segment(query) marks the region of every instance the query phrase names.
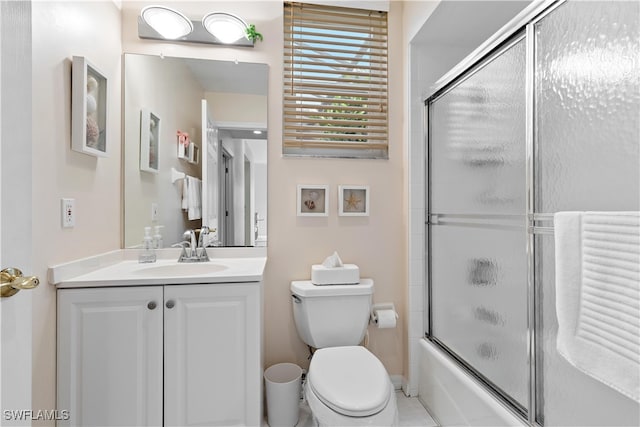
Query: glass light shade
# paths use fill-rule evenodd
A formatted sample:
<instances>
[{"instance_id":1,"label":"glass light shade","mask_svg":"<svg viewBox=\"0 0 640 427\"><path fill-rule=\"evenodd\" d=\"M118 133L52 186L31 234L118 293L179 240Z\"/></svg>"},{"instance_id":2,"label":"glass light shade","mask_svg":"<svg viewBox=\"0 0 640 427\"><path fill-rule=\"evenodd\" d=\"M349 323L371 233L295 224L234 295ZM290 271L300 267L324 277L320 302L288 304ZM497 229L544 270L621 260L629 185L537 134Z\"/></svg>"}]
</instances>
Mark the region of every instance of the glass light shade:
<instances>
[{"instance_id":1,"label":"glass light shade","mask_svg":"<svg viewBox=\"0 0 640 427\"><path fill-rule=\"evenodd\" d=\"M221 42L227 44L233 43L246 36L245 30L248 26L245 21L235 15L223 12L213 12L204 16L202 23L205 29L214 36Z\"/></svg>"},{"instance_id":2,"label":"glass light shade","mask_svg":"<svg viewBox=\"0 0 640 427\"><path fill-rule=\"evenodd\" d=\"M141 16L145 22L163 37L171 40L183 37L191 33L194 28L192 23L186 16L175 10L162 6L148 6L141 10Z\"/></svg>"}]
</instances>

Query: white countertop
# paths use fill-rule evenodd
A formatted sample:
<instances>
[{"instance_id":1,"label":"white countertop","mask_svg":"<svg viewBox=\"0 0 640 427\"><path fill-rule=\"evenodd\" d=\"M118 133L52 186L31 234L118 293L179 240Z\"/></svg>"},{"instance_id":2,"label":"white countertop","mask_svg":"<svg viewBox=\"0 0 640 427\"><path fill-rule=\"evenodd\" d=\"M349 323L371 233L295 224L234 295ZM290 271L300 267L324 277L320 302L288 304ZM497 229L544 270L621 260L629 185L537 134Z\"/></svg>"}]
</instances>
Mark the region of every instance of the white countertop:
<instances>
[{"instance_id":1,"label":"white countertop","mask_svg":"<svg viewBox=\"0 0 640 427\"><path fill-rule=\"evenodd\" d=\"M120 250L51 267L49 271L49 282L59 288L157 285L256 282L261 282L266 262L266 251L259 248L214 248L208 250L210 262L178 263L179 249L165 249L157 251L158 260L154 263L138 263L137 258L138 250L132 249Z\"/></svg>"}]
</instances>

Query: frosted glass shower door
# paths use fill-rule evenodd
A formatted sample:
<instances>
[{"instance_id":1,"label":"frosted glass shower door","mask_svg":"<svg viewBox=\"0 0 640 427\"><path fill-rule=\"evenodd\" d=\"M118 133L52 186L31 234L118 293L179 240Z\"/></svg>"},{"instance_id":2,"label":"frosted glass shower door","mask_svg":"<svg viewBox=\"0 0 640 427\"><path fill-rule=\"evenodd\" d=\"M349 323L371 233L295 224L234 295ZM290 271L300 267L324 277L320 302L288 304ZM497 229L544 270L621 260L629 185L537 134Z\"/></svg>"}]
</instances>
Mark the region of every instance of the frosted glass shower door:
<instances>
[{"instance_id":1,"label":"frosted glass shower door","mask_svg":"<svg viewBox=\"0 0 640 427\"><path fill-rule=\"evenodd\" d=\"M559 211L638 211L640 207L640 3L621 1L593 2L567 1L535 25L535 91L536 107L535 114L537 158L535 173L536 197L535 210L539 217L546 218ZM550 426L640 426L640 410L637 402L577 369L558 353L556 344L558 326L556 300L556 277L554 236L540 233L536 238L536 285L541 294L542 312L537 351L542 362L542 375L538 375L538 386L542 388L541 404L538 410L538 421ZM638 375L637 371L625 375Z\"/></svg>"},{"instance_id":2,"label":"frosted glass shower door","mask_svg":"<svg viewBox=\"0 0 640 427\"><path fill-rule=\"evenodd\" d=\"M529 368L528 361L526 187L525 101L526 47L521 35L500 51L469 71L429 103L429 207L431 337L453 354L522 412L527 412Z\"/></svg>"}]
</instances>

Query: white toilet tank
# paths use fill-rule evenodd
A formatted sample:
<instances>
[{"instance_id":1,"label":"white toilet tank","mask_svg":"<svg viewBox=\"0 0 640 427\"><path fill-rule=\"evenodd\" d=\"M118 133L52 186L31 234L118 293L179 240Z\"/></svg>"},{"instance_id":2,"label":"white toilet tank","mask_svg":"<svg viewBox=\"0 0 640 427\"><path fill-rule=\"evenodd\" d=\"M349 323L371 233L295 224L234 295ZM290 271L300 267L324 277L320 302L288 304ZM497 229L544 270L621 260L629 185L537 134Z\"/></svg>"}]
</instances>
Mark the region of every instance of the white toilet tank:
<instances>
[{"instance_id":1,"label":"white toilet tank","mask_svg":"<svg viewBox=\"0 0 640 427\"><path fill-rule=\"evenodd\" d=\"M295 281L291 283L292 300L294 319L298 333L305 343L315 348L359 345L365 335L369 319L373 290L373 281L369 279L361 279L360 284L346 285L314 285L309 281Z\"/></svg>"}]
</instances>

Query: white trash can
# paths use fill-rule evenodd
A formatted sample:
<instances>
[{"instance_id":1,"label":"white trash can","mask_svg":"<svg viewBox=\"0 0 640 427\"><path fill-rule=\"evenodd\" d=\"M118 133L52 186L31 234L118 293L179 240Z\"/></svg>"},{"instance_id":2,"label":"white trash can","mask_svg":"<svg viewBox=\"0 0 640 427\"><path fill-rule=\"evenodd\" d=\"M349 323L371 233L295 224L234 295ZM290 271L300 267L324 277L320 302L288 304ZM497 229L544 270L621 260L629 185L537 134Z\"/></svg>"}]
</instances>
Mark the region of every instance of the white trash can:
<instances>
[{"instance_id":1,"label":"white trash can","mask_svg":"<svg viewBox=\"0 0 640 427\"><path fill-rule=\"evenodd\" d=\"M291 363L281 363L270 366L265 372L264 376L266 388L267 412L267 422L270 427L292 427L297 424L299 416L299 406L301 394L301 384L302 370L298 365Z\"/></svg>"}]
</instances>

